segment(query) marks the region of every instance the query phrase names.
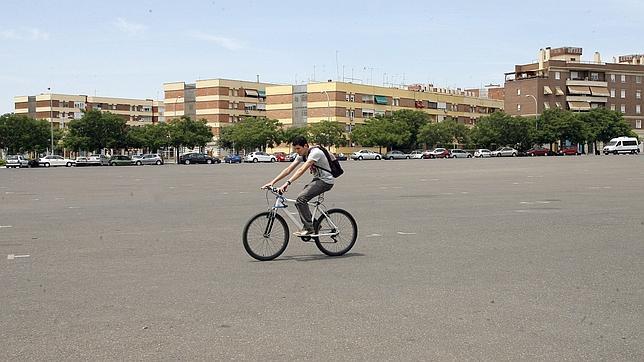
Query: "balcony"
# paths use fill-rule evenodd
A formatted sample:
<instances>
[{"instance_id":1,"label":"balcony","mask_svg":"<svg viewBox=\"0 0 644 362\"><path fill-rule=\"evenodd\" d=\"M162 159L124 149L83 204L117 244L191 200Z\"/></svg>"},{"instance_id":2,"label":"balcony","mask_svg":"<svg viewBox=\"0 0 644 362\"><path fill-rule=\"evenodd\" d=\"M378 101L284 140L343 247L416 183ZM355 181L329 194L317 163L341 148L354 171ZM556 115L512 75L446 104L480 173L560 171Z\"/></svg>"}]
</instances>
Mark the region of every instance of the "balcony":
<instances>
[{"instance_id":1,"label":"balcony","mask_svg":"<svg viewBox=\"0 0 644 362\"><path fill-rule=\"evenodd\" d=\"M607 87L608 83L605 81L601 81L581 80L566 80L566 86L577 86L598 87Z\"/></svg>"}]
</instances>

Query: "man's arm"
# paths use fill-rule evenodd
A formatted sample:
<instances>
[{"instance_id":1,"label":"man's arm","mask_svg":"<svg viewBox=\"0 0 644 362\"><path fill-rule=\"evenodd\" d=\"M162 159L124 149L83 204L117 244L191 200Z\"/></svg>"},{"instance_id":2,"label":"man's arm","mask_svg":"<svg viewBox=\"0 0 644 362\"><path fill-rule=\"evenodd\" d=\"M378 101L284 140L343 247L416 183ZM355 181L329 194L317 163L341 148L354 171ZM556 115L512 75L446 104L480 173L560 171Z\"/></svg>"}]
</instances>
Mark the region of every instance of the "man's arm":
<instances>
[{"instance_id":1,"label":"man's arm","mask_svg":"<svg viewBox=\"0 0 644 362\"><path fill-rule=\"evenodd\" d=\"M315 160L309 158L287 181L280 189L282 192L286 192L287 189L289 185L295 181L300 177L306 172L307 172L314 163L315 165Z\"/></svg>"},{"instance_id":2,"label":"man's arm","mask_svg":"<svg viewBox=\"0 0 644 362\"><path fill-rule=\"evenodd\" d=\"M292 162L288 167L283 170L271 181L262 187L263 188L269 187L272 186L280 180L284 178L290 174L297 166L300 162Z\"/></svg>"}]
</instances>

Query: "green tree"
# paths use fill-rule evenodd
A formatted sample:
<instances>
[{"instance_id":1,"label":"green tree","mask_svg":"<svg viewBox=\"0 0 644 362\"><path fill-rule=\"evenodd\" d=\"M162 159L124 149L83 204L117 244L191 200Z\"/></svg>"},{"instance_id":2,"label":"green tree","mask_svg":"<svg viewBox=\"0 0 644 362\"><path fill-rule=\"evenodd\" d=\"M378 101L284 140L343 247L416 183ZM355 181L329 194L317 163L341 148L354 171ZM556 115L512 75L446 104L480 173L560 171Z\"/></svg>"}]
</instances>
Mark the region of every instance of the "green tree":
<instances>
[{"instance_id":1,"label":"green tree","mask_svg":"<svg viewBox=\"0 0 644 362\"><path fill-rule=\"evenodd\" d=\"M107 148L123 148L127 146L127 129L126 120L120 116L109 112L103 113L97 110L91 110L84 113L80 119L74 120L68 123L64 144L68 147L74 149L94 151L101 150Z\"/></svg>"},{"instance_id":2,"label":"green tree","mask_svg":"<svg viewBox=\"0 0 644 362\"><path fill-rule=\"evenodd\" d=\"M311 137L307 140L311 143L318 144L326 147L333 146L345 145L347 141L344 134L344 126L338 122L324 120L318 123L309 124L309 130Z\"/></svg>"},{"instance_id":3,"label":"green tree","mask_svg":"<svg viewBox=\"0 0 644 362\"><path fill-rule=\"evenodd\" d=\"M10 153L22 153L32 151L37 152L41 152L50 147L51 139L51 134L49 122L42 120L36 120L25 115L5 114L0 117L0 148L7 148ZM60 136L60 131L54 132L54 144L56 145Z\"/></svg>"},{"instance_id":4,"label":"green tree","mask_svg":"<svg viewBox=\"0 0 644 362\"><path fill-rule=\"evenodd\" d=\"M212 133L211 128L207 125L205 120L200 120L196 121L187 116L183 116L179 118L171 120L168 127L169 139L169 143L176 147L187 147L191 148L196 147L201 147L212 141Z\"/></svg>"},{"instance_id":5,"label":"green tree","mask_svg":"<svg viewBox=\"0 0 644 362\"><path fill-rule=\"evenodd\" d=\"M222 128L218 142L221 147L228 148L243 149L247 151L251 151L257 149L264 150L268 147L272 147L281 142L283 135L280 131L280 124L277 120L269 119L265 117L246 117L239 122Z\"/></svg>"},{"instance_id":6,"label":"green tree","mask_svg":"<svg viewBox=\"0 0 644 362\"><path fill-rule=\"evenodd\" d=\"M143 141L143 147L147 148L148 152L157 152L160 148L165 147L170 145L169 124L165 123L160 123L156 124L148 124L143 126L144 130Z\"/></svg>"},{"instance_id":7,"label":"green tree","mask_svg":"<svg viewBox=\"0 0 644 362\"><path fill-rule=\"evenodd\" d=\"M420 128L418 140L431 147L440 146L445 147L449 147L455 144L466 144L470 142L469 129L464 124L460 124L454 120L446 120L446 121L434 123L427 123Z\"/></svg>"},{"instance_id":8,"label":"green tree","mask_svg":"<svg viewBox=\"0 0 644 362\"><path fill-rule=\"evenodd\" d=\"M307 125L302 127L295 127L281 128L279 138L282 143L291 144L291 141L297 136L304 136L307 140L311 137L310 133L310 129Z\"/></svg>"},{"instance_id":9,"label":"green tree","mask_svg":"<svg viewBox=\"0 0 644 362\"><path fill-rule=\"evenodd\" d=\"M396 120L390 116L383 116L380 115L366 120L364 124L356 126L352 134L353 140L364 146L379 146L381 153L383 146L390 149L399 147L408 143L411 135L408 124L400 120Z\"/></svg>"},{"instance_id":10,"label":"green tree","mask_svg":"<svg viewBox=\"0 0 644 362\"><path fill-rule=\"evenodd\" d=\"M623 119L623 115L619 112L610 110L606 108L595 108L588 112L578 114L580 118L588 127L588 137L587 141L593 143L595 149L597 149L597 140L605 143L609 142L612 138L623 136L637 137L637 136L628 123Z\"/></svg>"},{"instance_id":11,"label":"green tree","mask_svg":"<svg viewBox=\"0 0 644 362\"><path fill-rule=\"evenodd\" d=\"M532 145L532 140L534 137L534 119L519 117L514 117L502 112L496 112L488 116L481 117L474 128L471 130L470 135L473 143L480 147L491 148L508 145L516 147L520 150L524 150L528 148Z\"/></svg>"},{"instance_id":12,"label":"green tree","mask_svg":"<svg viewBox=\"0 0 644 362\"><path fill-rule=\"evenodd\" d=\"M400 121L405 123L410 134L407 143L401 147L411 150L416 149L419 143L419 134L422 127L430 123L430 117L426 112L404 109L406 110L400 110L393 112L392 117L395 121Z\"/></svg>"}]
</instances>

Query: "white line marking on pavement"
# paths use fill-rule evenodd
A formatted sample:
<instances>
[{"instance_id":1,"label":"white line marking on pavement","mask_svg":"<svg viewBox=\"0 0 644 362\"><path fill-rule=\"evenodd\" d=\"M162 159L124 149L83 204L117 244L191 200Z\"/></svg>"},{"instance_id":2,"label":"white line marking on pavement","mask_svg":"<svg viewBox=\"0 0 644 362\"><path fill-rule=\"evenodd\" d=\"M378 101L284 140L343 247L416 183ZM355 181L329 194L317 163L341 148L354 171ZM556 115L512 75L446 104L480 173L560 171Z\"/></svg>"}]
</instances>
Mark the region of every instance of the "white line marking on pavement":
<instances>
[{"instance_id":1,"label":"white line marking on pavement","mask_svg":"<svg viewBox=\"0 0 644 362\"><path fill-rule=\"evenodd\" d=\"M380 237L383 235L379 234L369 234L371 235L367 235L366 238L376 237Z\"/></svg>"},{"instance_id":2,"label":"white line marking on pavement","mask_svg":"<svg viewBox=\"0 0 644 362\"><path fill-rule=\"evenodd\" d=\"M14 194L14 192L6 191L5 194Z\"/></svg>"},{"instance_id":3,"label":"white line marking on pavement","mask_svg":"<svg viewBox=\"0 0 644 362\"><path fill-rule=\"evenodd\" d=\"M26 258L31 256L29 255L20 255L8 254L7 259L10 260L14 260L16 258Z\"/></svg>"},{"instance_id":4,"label":"white line marking on pavement","mask_svg":"<svg viewBox=\"0 0 644 362\"><path fill-rule=\"evenodd\" d=\"M397 234L402 235L416 235L416 233L410 232L404 232L398 231Z\"/></svg>"},{"instance_id":5,"label":"white line marking on pavement","mask_svg":"<svg viewBox=\"0 0 644 362\"><path fill-rule=\"evenodd\" d=\"M461 192L461 194L469 194L469 192Z\"/></svg>"},{"instance_id":6,"label":"white line marking on pavement","mask_svg":"<svg viewBox=\"0 0 644 362\"><path fill-rule=\"evenodd\" d=\"M39 201L39 199L38 198L34 198L34 199L31 200L33 201Z\"/></svg>"},{"instance_id":7,"label":"white line marking on pavement","mask_svg":"<svg viewBox=\"0 0 644 362\"><path fill-rule=\"evenodd\" d=\"M421 182L423 182L427 181L427 179L420 179Z\"/></svg>"},{"instance_id":8,"label":"white line marking on pavement","mask_svg":"<svg viewBox=\"0 0 644 362\"><path fill-rule=\"evenodd\" d=\"M72 209L78 209L81 207L74 206L70 206L67 208Z\"/></svg>"},{"instance_id":9,"label":"white line marking on pavement","mask_svg":"<svg viewBox=\"0 0 644 362\"><path fill-rule=\"evenodd\" d=\"M14 226L8 225L0 225L0 228L11 228Z\"/></svg>"}]
</instances>

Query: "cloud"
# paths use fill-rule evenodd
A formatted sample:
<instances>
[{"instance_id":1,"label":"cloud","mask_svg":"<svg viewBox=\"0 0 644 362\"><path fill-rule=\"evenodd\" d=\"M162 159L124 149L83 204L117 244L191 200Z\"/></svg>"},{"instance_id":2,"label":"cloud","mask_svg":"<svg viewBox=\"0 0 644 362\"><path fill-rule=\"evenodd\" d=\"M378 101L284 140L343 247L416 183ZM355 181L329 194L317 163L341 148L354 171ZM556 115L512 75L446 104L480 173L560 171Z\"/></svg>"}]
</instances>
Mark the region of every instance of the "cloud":
<instances>
[{"instance_id":1,"label":"cloud","mask_svg":"<svg viewBox=\"0 0 644 362\"><path fill-rule=\"evenodd\" d=\"M130 35L139 35L143 33L147 30L147 26L140 24L129 22L126 19L118 17L113 24L120 31Z\"/></svg>"},{"instance_id":2,"label":"cloud","mask_svg":"<svg viewBox=\"0 0 644 362\"><path fill-rule=\"evenodd\" d=\"M13 29L1 30L0 33L0 39L19 40L32 40L36 41L40 40L45 41L49 40L50 35L47 33L37 28L22 28L18 30Z\"/></svg>"},{"instance_id":3,"label":"cloud","mask_svg":"<svg viewBox=\"0 0 644 362\"><path fill-rule=\"evenodd\" d=\"M236 39L225 37L224 36L207 34L202 32L193 32L189 35L197 39L203 40L214 43L224 48L231 50L239 50L245 48L245 45L240 41Z\"/></svg>"}]
</instances>

